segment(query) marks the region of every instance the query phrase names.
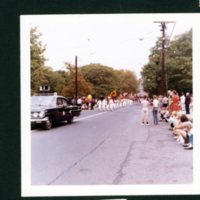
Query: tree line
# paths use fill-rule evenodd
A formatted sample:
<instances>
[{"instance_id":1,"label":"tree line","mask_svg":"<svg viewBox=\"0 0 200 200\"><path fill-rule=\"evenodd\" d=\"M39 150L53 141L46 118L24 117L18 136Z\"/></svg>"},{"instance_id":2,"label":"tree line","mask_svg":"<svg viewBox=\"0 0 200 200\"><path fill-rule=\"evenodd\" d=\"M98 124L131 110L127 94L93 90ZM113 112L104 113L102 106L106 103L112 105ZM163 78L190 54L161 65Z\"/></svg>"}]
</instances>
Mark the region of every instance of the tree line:
<instances>
[{"instance_id":1,"label":"tree line","mask_svg":"<svg viewBox=\"0 0 200 200\"><path fill-rule=\"evenodd\" d=\"M113 67L103 65L98 63L90 63L90 64L78 67L77 81L78 85L78 96L85 96L89 94L94 94L97 98L108 95L115 90L118 94L126 92L127 93L136 93L138 88L138 80L134 72L129 70L118 70L111 68ZM46 58L44 57L44 53L47 47L41 43L40 38L41 34L36 27L30 29L30 40L31 62L31 95L39 92L39 87L42 85L46 85L50 86L50 92L56 92L60 95L70 97L74 97L75 85L75 66L69 62L64 63L65 70L61 70L55 71L50 67L45 65Z\"/></svg>"}]
</instances>

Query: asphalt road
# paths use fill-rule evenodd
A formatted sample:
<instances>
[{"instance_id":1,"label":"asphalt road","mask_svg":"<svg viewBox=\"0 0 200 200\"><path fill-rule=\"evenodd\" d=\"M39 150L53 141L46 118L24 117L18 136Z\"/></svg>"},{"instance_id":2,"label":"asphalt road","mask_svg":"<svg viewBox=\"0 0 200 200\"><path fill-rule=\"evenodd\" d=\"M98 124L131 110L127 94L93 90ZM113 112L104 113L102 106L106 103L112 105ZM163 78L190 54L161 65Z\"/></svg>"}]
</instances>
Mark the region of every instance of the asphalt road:
<instances>
[{"instance_id":1,"label":"asphalt road","mask_svg":"<svg viewBox=\"0 0 200 200\"><path fill-rule=\"evenodd\" d=\"M182 146L176 143L168 129L168 123L160 122L158 126L153 125L147 126L140 125L140 116L141 104L136 104L119 109L112 112L98 112L98 110L87 111L83 111L81 116L75 119L74 124L64 124L47 131L38 129L31 131L31 180L33 185L87 185L148 184L189 184L193 182L193 150L184 150Z\"/></svg>"}]
</instances>

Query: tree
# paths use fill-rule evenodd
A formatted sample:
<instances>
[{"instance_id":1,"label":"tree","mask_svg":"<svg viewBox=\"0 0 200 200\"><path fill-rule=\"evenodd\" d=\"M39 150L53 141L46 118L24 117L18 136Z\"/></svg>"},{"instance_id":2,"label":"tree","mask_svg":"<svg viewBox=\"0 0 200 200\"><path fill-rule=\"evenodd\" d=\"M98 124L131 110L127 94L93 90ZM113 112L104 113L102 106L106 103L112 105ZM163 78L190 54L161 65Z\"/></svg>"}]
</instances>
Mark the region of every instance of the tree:
<instances>
[{"instance_id":1,"label":"tree","mask_svg":"<svg viewBox=\"0 0 200 200\"><path fill-rule=\"evenodd\" d=\"M129 70L115 70L118 77L118 91L121 93L125 92L130 93L136 93L136 92L138 88L138 84L139 84L136 76L135 73Z\"/></svg>"},{"instance_id":2,"label":"tree","mask_svg":"<svg viewBox=\"0 0 200 200\"><path fill-rule=\"evenodd\" d=\"M166 69L166 83L168 89L176 90L179 92L192 92L192 30L191 30L183 34L176 36L174 40L170 42L166 50L166 61L165 65ZM161 38L159 38L155 46L151 49L151 53L149 57L149 63L144 66L141 72L143 83L144 88L150 95L155 94L159 94L160 88L160 77L161 73L160 60L161 55L160 52L161 47L160 46L160 42Z\"/></svg>"},{"instance_id":3,"label":"tree","mask_svg":"<svg viewBox=\"0 0 200 200\"><path fill-rule=\"evenodd\" d=\"M192 92L192 30L190 30L190 31L176 37L177 38L173 41L172 41L168 50L167 62L166 62L168 78L168 88L173 88L180 92Z\"/></svg>"},{"instance_id":4,"label":"tree","mask_svg":"<svg viewBox=\"0 0 200 200\"><path fill-rule=\"evenodd\" d=\"M66 66L67 72L65 73L66 81L65 86L63 88L61 94L65 96L71 97L75 96L75 66L74 66L69 63L65 63L65 68ZM84 96L92 93L92 87L90 83L85 80L82 74L80 69L78 68L77 78L78 90L78 96Z\"/></svg>"},{"instance_id":5,"label":"tree","mask_svg":"<svg viewBox=\"0 0 200 200\"><path fill-rule=\"evenodd\" d=\"M104 96L108 95L109 94L118 87L118 79L116 74L114 70L110 67L105 66L100 64L90 64L82 67L81 66L81 71L83 75L83 76L87 82L91 83L91 84L93 88L93 92L97 97Z\"/></svg>"},{"instance_id":6,"label":"tree","mask_svg":"<svg viewBox=\"0 0 200 200\"><path fill-rule=\"evenodd\" d=\"M30 33L30 41L31 67L31 94L38 92L40 86L47 83L48 82L45 77L45 72L43 68L46 60L43 54L46 49L46 47L42 45L41 41L39 39L41 35L42 34L38 32L37 27L33 27L35 28L31 28Z\"/></svg>"},{"instance_id":7,"label":"tree","mask_svg":"<svg viewBox=\"0 0 200 200\"><path fill-rule=\"evenodd\" d=\"M45 78L47 81L47 85L51 86L50 87L50 92L56 92L60 95L61 94L66 81L64 76L60 73L58 71L54 71L49 67L44 67L45 77Z\"/></svg>"}]
</instances>

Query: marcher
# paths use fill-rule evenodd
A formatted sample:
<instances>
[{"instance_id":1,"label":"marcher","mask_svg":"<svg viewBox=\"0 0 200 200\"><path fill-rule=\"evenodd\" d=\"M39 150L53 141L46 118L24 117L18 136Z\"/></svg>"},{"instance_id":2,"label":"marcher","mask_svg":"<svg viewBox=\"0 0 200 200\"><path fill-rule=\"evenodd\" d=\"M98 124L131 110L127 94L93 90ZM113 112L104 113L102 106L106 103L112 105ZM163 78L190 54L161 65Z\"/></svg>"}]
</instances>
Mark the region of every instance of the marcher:
<instances>
[{"instance_id":1,"label":"marcher","mask_svg":"<svg viewBox=\"0 0 200 200\"><path fill-rule=\"evenodd\" d=\"M114 105L115 107L114 102L114 100L110 97L108 98L108 102L110 110L110 111L114 111Z\"/></svg>"},{"instance_id":2,"label":"marcher","mask_svg":"<svg viewBox=\"0 0 200 200\"><path fill-rule=\"evenodd\" d=\"M143 97L145 98L141 101L142 107L142 119L140 120L142 120L141 124L144 125L144 124L149 125L149 116L148 118L149 112L149 108L150 104L149 101L148 101L146 96Z\"/></svg>"},{"instance_id":3,"label":"marcher","mask_svg":"<svg viewBox=\"0 0 200 200\"><path fill-rule=\"evenodd\" d=\"M102 97L98 99L100 100L97 101L98 110L100 111L103 111L103 98Z\"/></svg>"},{"instance_id":4,"label":"marcher","mask_svg":"<svg viewBox=\"0 0 200 200\"><path fill-rule=\"evenodd\" d=\"M190 101L191 101L190 97L190 93L188 91L186 94L185 102L185 106L186 114L190 114Z\"/></svg>"},{"instance_id":5,"label":"marcher","mask_svg":"<svg viewBox=\"0 0 200 200\"><path fill-rule=\"evenodd\" d=\"M153 110L152 108L153 117L154 125L158 125L158 113L159 105L159 101L156 95L154 95L153 98Z\"/></svg>"},{"instance_id":6,"label":"marcher","mask_svg":"<svg viewBox=\"0 0 200 200\"><path fill-rule=\"evenodd\" d=\"M105 97L102 101L102 109L104 112L107 111L107 99Z\"/></svg>"},{"instance_id":7,"label":"marcher","mask_svg":"<svg viewBox=\"0 0 200 200\"><path fill-rule=\"evenodd\" d=\"M81 107L82 107L82 100L80 96L77 101L77 105Z\"/></svg>"}]
</instances>

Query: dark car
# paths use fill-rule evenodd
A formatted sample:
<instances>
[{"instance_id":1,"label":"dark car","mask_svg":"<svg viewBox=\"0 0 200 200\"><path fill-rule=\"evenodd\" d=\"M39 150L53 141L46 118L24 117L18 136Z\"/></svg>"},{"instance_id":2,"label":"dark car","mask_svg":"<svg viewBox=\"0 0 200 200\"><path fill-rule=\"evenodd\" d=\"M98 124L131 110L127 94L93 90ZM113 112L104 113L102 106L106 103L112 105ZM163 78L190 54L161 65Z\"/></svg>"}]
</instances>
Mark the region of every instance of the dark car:
<instances>
[{"instance_id":1,"label":"dark car","mask_svg":"<svg viewBox=\"0 0 200 200\"><path fill-rule=\"evenodd\" d=\"M40 94L32 96L31 97L31 125L32 127L37 124L42 125L44 129L51 129L53 125L59 123L63 121L67 121L68 123L72 123L75 116L79 116L81 112L81 108L75 105L72 105L70 100L62 96L58 96L55 94Z\"/></svg>"}]
</instances>

